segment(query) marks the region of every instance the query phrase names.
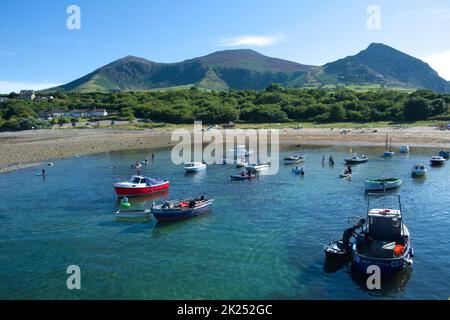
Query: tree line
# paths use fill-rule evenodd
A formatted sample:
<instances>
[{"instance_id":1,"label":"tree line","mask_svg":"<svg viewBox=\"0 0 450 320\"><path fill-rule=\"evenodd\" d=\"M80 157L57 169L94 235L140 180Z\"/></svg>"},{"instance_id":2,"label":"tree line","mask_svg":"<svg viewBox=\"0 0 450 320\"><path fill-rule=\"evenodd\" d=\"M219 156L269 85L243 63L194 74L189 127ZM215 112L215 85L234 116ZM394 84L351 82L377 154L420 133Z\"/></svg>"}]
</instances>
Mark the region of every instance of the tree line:
<instances>
[{"instance_id":1,"label":"tree line","mask_svg":"<svg viewBox=\"0 0 450 320\"><path fill-rule=\"evenodd\" d=\"M273 84L263 91L246 90L206 91L193 87L189 89L160 91L102 93L66 93L56 92L52 94L54 100L26 101L20 100L11 95L0 104L0 130L19 130L45 127L51 124L47 121L39 119L39 113L45 110L60 110L104 108L111 114L111 119L132 119L137 118L149 121L179 124L187 124L199 119L208 124L218 124L230 122L265 123L299 121L308 121L320 123L335 122L372 122L377 121L408 122L431 119L444 120L450 119L449 109L450 101L450 94L441 94L426 90L418 90L412 93L396 90L357 91L343 88L334 90L320 89L298 89L286 88Z\"/></svg>"}]
</instances>

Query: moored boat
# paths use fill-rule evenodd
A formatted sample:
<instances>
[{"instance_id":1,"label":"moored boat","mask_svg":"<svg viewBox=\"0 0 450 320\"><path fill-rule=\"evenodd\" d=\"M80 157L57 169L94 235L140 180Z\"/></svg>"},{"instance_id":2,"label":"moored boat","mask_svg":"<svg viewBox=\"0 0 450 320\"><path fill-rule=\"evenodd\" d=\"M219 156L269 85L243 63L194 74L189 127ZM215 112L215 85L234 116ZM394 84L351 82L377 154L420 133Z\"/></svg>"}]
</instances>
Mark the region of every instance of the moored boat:
<instances>
[{"instance_id":1,"label":"moored boat","mask_svg":"<svg viewBox=\"0 0 450 320\"><path fill-rule=\"evenodd\" d=\"M368 206L366 223L361 233L357 235L356 240L352 248L353 253L352 264L352 269L367 275L368 268L375 265L379 267L382 275L388 275L400 271L406 267L412 265L413 249L411 243L410 234L408 229L404 223L400 200L400 196L396 196L398 199L398 208L394 209L388 208L371 208L370 197Z\"/></svg>"},{"instance_id":2,"label":"moored boat","mask_svg":"<svg viewBox=\"0 0 450 320\"><path fill-rule=\"evenodd\" d=\"M410 147L408 145L405 145L401 146L399 150L401 152L399 153L403 153L405 154L410 152Z\"/></svg>"},{"instance_id":3,"label":"moored boat","mask_svg":"<svg viewBox=\"0 0 450 320\"><path fill-rule=\"evenodd\" d=\"M231 175L231 180L251 180L256 178L257 176L254 174L245 173L243 172L244 173L233 175Z\"/></svg>"},{"instance_id":4,"label":"moored boat","mask_svg":"<svg viewBox=\"0 0 450 320\"><path fill-rule=\"evenodd\" d=\"M440 151L439 154L439 156L443 157L444 159L449 160L450 158L450 152L442 151Z\"/></svg>"},{"instance_id":5,"label":"moored boat","mask_svg":"<svg viewBox=\"0 0 450 320\"><path fill-rule=\"evenodd\" d=\"M145 195L156 192L164 190L169 188L170 182L164 179L143 177L144 176L133 176L130 181L126 182L120 182L114 183L114 187L117 195L130 197L131 196L138 196Z\"/></svg>"},{"instance_id":6,"label":"moored boat","mask_svg":"<svg viewBox=\"0 0 450 320\"><path fill-rule=\"evenodd\" d=\"M342 240L337 240L333 241L329 240L331 241L323 247L325 254L326 258L329 259L334 259L349 258L351 255L351 251L347 250L345 250L345 248L344 244Z\"/></svg>"},{"instance_id":7,"label":"moored boat","mask_svg":"<svg viewBox=\"0 0 450 320\"><path fill-rule=\"evenodd\" d=\"M182 200L168 201L163 204L155 205L154 203L151 209L151 212L158 222L172 221L177 220L189 218L208 212L212 207L214 199L207 199L203 196L199 198L186 199Z\"/></svg>"},{"instance_id":8,"label":"moored boat","mask_svg":"<svg viewBox=\"0 0 450 320\"><path fill-rule=\"evenodd\" d=\"M303 155L292 155L294 156L285 157L283 160L286 165L292 164L296 164L304 161L306 157Z\"/></svg>"},{"instance_id":9,"label":"moored boat","mask_svg":"<svg viewBox=\"0 0 450 320\"><path fill-rule=\"evenodd\" d=\"M188 163L184 168L188 173L198 172L206 170L206 164L199 162L190 162L192 163Z\"/></svg>"},{"instance_id":10,"label":"moored boat","mask_svg":"<svg viewBox=\"0 0 450 320\"><path fill-rule=\"evenodd\" d=\"M390 138L390 143L388 147L388 143L389 135L387 132L386 137L386 150L383 154L384 157L392 157L396 154L394 153L396 152L392 151L392 138Z\"/></svg>"},{"instance_id":11,"label":"moored boat","mask_svg":"<svg viewBox=\"0 0 450 320\"><path fill-rule=\"evenodd\" d=\"M245 167L248 170L246 171L255 172L260 172L264 170L266 170L270 168L270 164L268 163L259 163L255 164L250 164Z\"/></svg>"},{"instance_id":12,"label":"moored boat","mask_svg":"<svg viewBox=\"0 0 450 320\"><path fill-rule=\"evenodd\" d=\"M350 164L355 164L364 163L368 161L369 159L367 156L363 155L356 155L356 154L344 159L345 163Z\"/></svg>"},{"instance_id":13,"label":"moored boat","mask_svg":"<svg viewBox=\"0 0 450 320\"><path fill-rule=\"evenodd\" d=\"M424 164L420 163L416 163L415 165L414 163L411 174L414 177L423 177L427 174L427 170Z\"/></svg>"},{"instance_id":14,"label":"moored boat","mask_svg":"<svg viewBox=\"0 0 450 320\"><path fill-rule=\"evenodd\" d=\"M147 209L143 209L141 210L120 210L115 213L115 217L119 219L150 219L151 217L151 210Z\"/></svg>"},{"instance_id":15,"label":"moored boat","mask_svg":"<svg viewBox=\"0 0 450 320\"><path fill-rule=\"evenodd\" d=\"M381 191L393 189L397 188L401 186L403 182L401 179L395 178L379 178L381 179L376 179L366 180L365 183L365 190L368 191Z\"/></svg>"},{"instance_id":16,"label":"moored boat","mask_svg":"<svg viewBox=\"0 0 450 320\"><path fill-rule=\"evenodd\" d=\"M445 163L446 159L444 157L440 156L433 156L430 161L431 166L441 166Z\"/></svg>"}]
</instances>

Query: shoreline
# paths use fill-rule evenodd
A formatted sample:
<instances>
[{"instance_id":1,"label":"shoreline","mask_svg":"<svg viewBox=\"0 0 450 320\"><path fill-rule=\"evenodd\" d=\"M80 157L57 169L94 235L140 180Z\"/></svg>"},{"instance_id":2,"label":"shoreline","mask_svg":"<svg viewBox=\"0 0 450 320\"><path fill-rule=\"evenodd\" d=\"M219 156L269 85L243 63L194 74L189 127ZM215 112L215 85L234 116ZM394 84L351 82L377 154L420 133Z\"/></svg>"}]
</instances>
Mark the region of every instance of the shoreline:
<instances>
[{"instance_id":1,"label":"shoreline","mask_svg":"<svg viewBox=\"0 0 450 320\"><path fill-rule=\"evenodd\" d=\"M0 174L40 165L46 161L69 158L75 156L127 150L151 149L159 149L173 146L175 143L171 141L172 130L168 129L125 130L109 129L88 129L84 130L70 129L50 129L44 130L13 132L0 132ZM394 129L387 127L371 129L370 128L352 129L313 128L297 129L280 129L280 148L302 145L315 146L381 147L385 145L386 134L388 131L393 141L393 148L397 149L402 145L419 148L448 148L450 144L450 131L439 131L431 127L420 126L400 129Z\"/></svg>"}]
</instances>

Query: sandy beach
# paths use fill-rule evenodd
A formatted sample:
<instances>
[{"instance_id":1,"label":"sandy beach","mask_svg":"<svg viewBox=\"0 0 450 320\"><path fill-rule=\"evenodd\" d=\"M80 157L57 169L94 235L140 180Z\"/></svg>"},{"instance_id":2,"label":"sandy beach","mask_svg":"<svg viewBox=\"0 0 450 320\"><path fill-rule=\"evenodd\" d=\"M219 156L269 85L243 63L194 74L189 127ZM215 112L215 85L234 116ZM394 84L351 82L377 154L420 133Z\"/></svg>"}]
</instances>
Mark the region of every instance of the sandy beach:
<instances>
[{"instance_id":1,"label":"sandy beach","mask_svg":"<svg viewBox=\"0 0 450 320\"><path fill-rule=\"evenodd\" d=\"M91 154L123 150L140 149L154 149L172 146L171 137L172 130L128 130L106 129L54 129L48 130L13 132L6 132L0 133L0 173L36 165L48 160L72 157L78 155ZM331 145L354 146L385 146L386 132L390 132L393 142L393 147L397 148L401 145L407 144L413 147L426 147L447 148L450 144L450 131L439 131L432 127L413 127L398 129L389 128L359 129L332 129L328 128L280 129L280 146L303 145Z\"/></svg>"}]
</instances>

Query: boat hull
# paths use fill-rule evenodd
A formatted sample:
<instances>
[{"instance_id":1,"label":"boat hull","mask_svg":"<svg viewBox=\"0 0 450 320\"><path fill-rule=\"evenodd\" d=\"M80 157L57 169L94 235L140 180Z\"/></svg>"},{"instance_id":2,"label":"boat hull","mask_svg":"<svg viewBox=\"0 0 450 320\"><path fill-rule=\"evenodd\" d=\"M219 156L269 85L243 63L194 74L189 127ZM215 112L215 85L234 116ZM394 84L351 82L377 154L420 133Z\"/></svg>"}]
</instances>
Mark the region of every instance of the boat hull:
<instances>
[{"instance_id":1,"label":"boat hull","mask_svg":"<svg viewBox=\"0 0 450 320\"><path fill-rule=\"evenodd\" d=\"M384 152L383 156L386 157L393 157L395 154L396 153L391 151L388 151Z\"/></svg>"},{"instance_id":2,"label":"boat hull","mask_svg":"<svg viewBox=\"0 0 450 320\"><path fill-rule=\"evenodd\" d=\"M167 222L186 219L194 217L208 212L211 210L213 201L208 202L195 208L175 209L158 209L152 208L152 213L155 218L158 222Z\"/></svg>"},{"instance_id":3,"label":"boat hull","mask_svg":"<svg viewBox=\"0 0 450 320\"><path fill-rule=\"evenodd\" d=\"M374 265L379 267L382 275L387 275L396 273L412 265L412 250L409 244L406 251L405 249L405 254L399 257L387 259L370 257L365 256L361 255L357 252L353 252L352 264L352 268L359 273L366 274L369 267Z\"/></svg>"},{"instance_id":4,"label":"boat hull","mask_svg":"<svg viewBox=\"0 0 450 320\"><path fill-rule=\"evenodd\" d=\"M435 160L431 160L430 163L431 166L443 166L445 162L446 161Z\"/></svg>"},{"instance_id":5,"label":"boat hull","mask_svg":"<svg viewBox=\"0 0 450 320\"><path fill-rule=\"evenodd\" d=\"M121 186L121 184L115 184L115 190L117 195L120 196L125 196L129 197L138 196L142 196L169 189L170 183L169 181L163 183L155 185L149 186L137 186L133 187L133 185L127 186Z\"/></svg>"},{"instance_id":6,"label":"boat hull","mask_svg":"<svg viewBox=\"0 0 450 320\"><path fill-rule=\"evenodd\" d=\"M398 188L402 185L403 181L399 179L398 180L392 181L366 181L365 184L365 190L368 191L380 191L394 189Z\"/></svg>"},{"instance_id":7,"label":"boat hull","mask_svg":"<svg viewBox=\"0 0 450 320\"><path fill-rule=\"evenodd\" d=\"M368 158L362 159L348 159L348 158L344 160L346 162L344 163L351 164L357 164L364 163L368 162Z\"/></svg>"},{"instance_id":8,"label":"boat hull","mask_svg":"<svg viewBox=\"0 0 450 320\"><path fill-rule=\"evenodd\" d=\"M229 177L233 180L251 180L256 178L256 176L245 176L237 175L233 175Z\"/></svg>"}]
</instances>

